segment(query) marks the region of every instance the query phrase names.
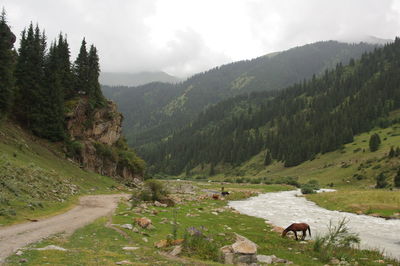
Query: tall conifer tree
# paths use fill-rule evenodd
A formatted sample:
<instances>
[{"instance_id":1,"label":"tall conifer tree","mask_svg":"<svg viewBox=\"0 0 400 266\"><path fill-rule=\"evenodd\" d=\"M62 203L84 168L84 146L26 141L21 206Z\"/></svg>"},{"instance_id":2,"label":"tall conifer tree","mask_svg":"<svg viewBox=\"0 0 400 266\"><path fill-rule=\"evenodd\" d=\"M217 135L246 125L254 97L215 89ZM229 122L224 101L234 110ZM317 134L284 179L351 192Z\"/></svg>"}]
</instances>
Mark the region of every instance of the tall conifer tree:
<instances>
[{"instance_id":1,"label":"tall conifer tree","mask_svg":"<svg viewBox=\"0 0 400 266\"><path fill-rule=\"evenodd\" d=\"M15 41L15 35L11 31L7 23L5 10L3 8L0 18L0 37L1 35L0 44L0 117L9 111L12 103L13 90L14 82L13 71L14 63L13 48L13 44Z\"/></svg>"},{"instance_id":2,"label":"tall conifer tree","mask_svg":"<svg viewBox=\"0 0 400 266\"><path fill-rule=\"evenodd\" d=\"M82 41L79 54L74 64L74 68L73 70L75 78L75 91L78 92L83 92L87 94L89 93L89 81L88 83L89 74L88 55L86 47L86 44L85 37Z\"/></svg>"},{"instance_id":3,"label":"tall conifer tree","mask_svg":"<svg viewBox=\"0 0 400 266\"><path fill-rule=\"evenodd\" d=\"M96 106L102 105L104 101L104 97L102 94L100 84L98 79L100 74L99 58L98 56L96 46L92 45L91 44L88 56L88 67L89 65L88 76L89 89L88 91L89 97L92 103Z\"/></svg>"},{"instance_id":4,"label":"tall conifer tree","mask_svg":"<svg viewBox=\"0 0 400 266\"><path fill-rule=\"evenodd\" d=\"M35 132L40 128L41 115L43 114L42 105L43 100L44 70L44 58L46 46L46 41L44 33L41 34L38 26L34 29L32 22L27 31L23 31L19 50L19 54L15 71L17 90L15 109L19 121Z\"/></svg>"}]
</instances>

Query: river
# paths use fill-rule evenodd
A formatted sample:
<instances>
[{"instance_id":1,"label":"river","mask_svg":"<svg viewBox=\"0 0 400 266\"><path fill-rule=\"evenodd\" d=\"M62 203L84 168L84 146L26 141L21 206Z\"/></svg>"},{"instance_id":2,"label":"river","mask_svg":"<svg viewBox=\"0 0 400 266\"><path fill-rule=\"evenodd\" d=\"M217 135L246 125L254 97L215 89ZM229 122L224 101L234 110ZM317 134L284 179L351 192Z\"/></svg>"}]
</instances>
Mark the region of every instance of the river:
<instances>
[{"instance_id":1,"label":"river","mask_svg":"<svg viewBox=\"0 0 400 266\"><path fill-rule=\"evenodd\" d=\"M335 224L340 220L344 218L348 220L348 227L350 232L357 233L361 240L361 248L372 249L378 249L383 252L388 256L400 259L400 220L390 220L364 215L358 215L346 212L332 211L319 207L313 202L309 201L304 197L297 197L301 192L295 190L262 194L242 201L230 201L228 205L244 214L261 218L268 220L273 224L285 228L292 223L299 222L304 222L310 225L313 238L318 234L324 234L327 230L330 220Z\"/></svg>"}]
</instances>

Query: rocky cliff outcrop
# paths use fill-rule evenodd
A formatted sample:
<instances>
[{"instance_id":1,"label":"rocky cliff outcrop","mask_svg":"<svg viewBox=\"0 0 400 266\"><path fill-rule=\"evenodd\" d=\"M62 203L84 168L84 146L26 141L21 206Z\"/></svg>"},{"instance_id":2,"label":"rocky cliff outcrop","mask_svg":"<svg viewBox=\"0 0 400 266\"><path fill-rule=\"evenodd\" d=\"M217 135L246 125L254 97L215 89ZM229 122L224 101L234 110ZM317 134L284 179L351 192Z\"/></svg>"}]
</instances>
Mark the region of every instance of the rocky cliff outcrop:
<instances>
[{"instance_id":1,"label":"rocky cliff outcrop","mask_svg":"<svg viewBox=\"0 0 400 266\"><path fill-rule=\"evenodd\" d=\"M127 181L132 181L136 178L141 178L143 172L144 162L131 150L127 146L123 141L122 134L122 123L123 117L117 110L116 104L111 101L107 101L104 107L92 109L86 97L80 97L69 104L66 116L67 129L71 140L72 146L75 147L74 159L80 163L83 168L94 171L100 174L115 177L120 177Z\"/></svg>"}]
</instances>

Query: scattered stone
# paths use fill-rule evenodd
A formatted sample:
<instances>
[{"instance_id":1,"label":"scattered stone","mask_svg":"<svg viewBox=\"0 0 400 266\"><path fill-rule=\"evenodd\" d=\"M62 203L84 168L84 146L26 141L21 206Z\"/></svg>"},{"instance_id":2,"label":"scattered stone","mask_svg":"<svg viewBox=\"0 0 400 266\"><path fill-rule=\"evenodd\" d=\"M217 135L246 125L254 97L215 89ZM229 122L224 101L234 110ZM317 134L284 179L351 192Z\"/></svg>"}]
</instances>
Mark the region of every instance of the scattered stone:
<instances>
[{"instance_id":1,"label":"scattered stone","mask_svg":"<svg viewBox=\"0 0 400 266\"><path fill-rule=\"evenodd\" d=\"M126 251L133 251L139 249L139 247L130 247L129 246L121 248Z\"/></svg>"},{"instance_id":2,"label":"scattered stone","mask_svg":"<svg viewBox=\"0 0 400 266\"><path fill-rule=\"evenodd\" d=\"M272 256L262 255L257 255L257 261L261 263L270 264L272 264L273 258L272 260Z\"/></svg>"},{"instance_id":3,"label":"scattered stone","mask_svg":"<svg viewBox=\"0 0 400 266\"><path fill-rule=\"evenodd\" d=\"M25 258L23 258L19 260L19 263L25 263L29 261Z\"/></svg>"},{"instance_id":4,"label":"scattered stone","mask_svg":"<svg viewBox=\"0 0 400 266\"><path fill-rule=\"evenodd\" d=\"M132 231L136 233L139 233L139 229L137 227L133 227Z\"/></svg>"},{"instance_id":5,"label":"scattered stone","mask_svg":"<svg viewBox=\"0 0 400 266\"><path fill-rule=\"evenodd\" d=\"M121 228L126 228L124 229L132 230L133 228L132 224L125 224L121 225Z\"/></svg>"},{"instance_id":6,"label":"scattered stone","mask_svg":"<svg viewBox=\"0 0 400 266\"><path fill-rule=\"evenodd\" d=\"M152 230L156 229L154 228L156 227L151 224L150 223L147 227L147 229Z\"/></svg>"},{"instance_id":7,"label":"scattered stone","mask_svg":"<svg viewBox=\"0 0 400 266\"><path fill-rule=\"evenodd\" d=\"M214 212L210 212L213 213L211 214L218 215L218 213L213 211Z\"/></svg>"},{"instance_id":8,"label":"scattered stone","mask_svg":"<svg viewBox=\"0 0 400 266\"><path fill-rule=\"evenodd\" d=\"M330 261L330 264L336 265L340 264L340 261L338 259L334 258L333 257Z\"/></svg>"},{"instance_id":9,"label":"scattered stone","mask_svg":"<svg viewBox=\"0 0 400 266\"><path fill-rule=\"evenodd\" d=\"M282 233L284 230L284 228L278 226L274 226L271 230L271 231L276 232L280 234L282 234Z\"/></svg>"},{"instance_id":10,"label":"scattered stone","mask_svg":"<svg viewBox=\"0 0 400 266\"><path fill-rule=\"evenodd\" d=\"M235 258L235 262L239 264L242 263L247 264L251 264L257 261L257 256L254 254L248 254L246 255L239 255Z\"/></svg>"},{"instance_id":11,"label":"scattered stone","mask_svg":"<svg viewBox=\"0 0 400 266\"><path fill-rule=\"evenodd\" d=\"M48 245L48 246L41 248L36 248L35 250L43 251L50 250L66 251L68 251L68 250L58 246L54 245Z\"/></svg>"},{"instance_id":12,"label":"scattered stone","mask_svg":"<svg viewBox=\"0 0 400 266\"><path fill-rule=\"evenodd\" d=\"M182 251L182 246L180 245L176 246L170 253L170 255L175 256L179 255Z\"/></svg>"},{"instance_id":13,"label":"scattered stone","mask_svg":"<svg viewBox=\"0 0 400 266\"><path fill-rule=\"evenodd\" d=\"M142 240L147 243L148 241L149 240L145 237L143 237Z\"/></svg>"},{"instance_id":14,"label":"scattered stone","mask_svg":"<svg viewBox=\"0 0 400 266\"><path fill-rule=\"evenodd\" d=\"M170 243L173 245L181 245L184 241L184 239L177 239L175 240L174 240Z\"/></svg>"},{"instance_id":15,"label":"scattered stone","mask_svg":"<svg viewBox=\"0 0 400 266\"><path fill-rule=\"evenodd\" d=\"M226 234L224 233L218 233L218 236L226 236Z\"/></svg>"},{"instance_id":16,"label":"scattered stone","mask_svg":"<svg viewBox=\"0 0 400 266\"><path fill-rule=\"evenodd\" d=\"M169 205L159 202L160 201L155 201L154 204L154 206L159 207L166 207Z\"/></svg>"},{"instance_id":17,"label":"scattered stone","mask_svg":"<svg viewBox=\"0 0 400 266\"><path fill-rule=\"evenodd\" d=\"M224 258L223 256L224 262L226 264L234 264L234 253L223 253Z\"/></svg>"},{"instance_id":18,"label":"scattered stone","mask_svg":"<svg viewBox=\"0 0 400 266\"><path fill-rule=\"evenodd\" d=\"M151 223L152 225L152 221L149 219L145 217L141 217L143 218L135 218L136 223L141 227L143 228L147 228Z\"/></svg>"},{"instance_id":19,"label":"scattered stone","mask_svg":"<svg viewBox=\"0 0 400 266\"><path fill-rule=\"evenodd\" d=\"M117 265L133 265L133 263L128 260L123 260L125 261L116 262Z\"/></svg>"},{"instance_id":20,"label":"scattered stone","mask_svg":"<svg viewBox=\"0 0 400 266\"><path fill-rule=\"evenodd\" d=\"M303 244L307 244L307 242L305 241L301 241L298 243Z\"/></svg>"},{"instance_id":21,"label":"scattered stone","mask_svg":"<svg viewBox=\"0 0 400 266\"><path fill-rule=\"evenodd\" d=\"M19 256L23 255L23 252L20 250L18 250L15 255Z\"/></svg>"},{"instance_id":22,"label":"scattered stone","mask_svg":"<svg viewBox=\"0 0 400 266\"><path fill-rule=\"evenodd\" d=\"M154 246L158 248L163 248L168 246L168 241L166 239L162 239L164 240L161 240L157 242L154 243Z\"/></svg>"},{"instance_id":23,"label":"scattered stone","mask_svg":"<svg viewBox=\"0 0 400 266\"><path fill-rule=\"evenodd\" d=\"M233 245L232 243L232 248L234 253L249 254L256 254L257 250L257 246L255 243L240 235L235 233L236 237L236 241Z\"/></svg>"}]
</instances>

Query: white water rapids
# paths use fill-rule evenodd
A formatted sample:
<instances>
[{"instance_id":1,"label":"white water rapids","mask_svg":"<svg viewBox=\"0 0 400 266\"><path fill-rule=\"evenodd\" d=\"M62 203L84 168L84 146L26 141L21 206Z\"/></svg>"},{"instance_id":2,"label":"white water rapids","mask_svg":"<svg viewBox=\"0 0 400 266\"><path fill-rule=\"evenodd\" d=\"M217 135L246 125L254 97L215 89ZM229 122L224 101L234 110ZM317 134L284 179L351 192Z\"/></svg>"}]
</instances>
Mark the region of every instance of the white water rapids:
<instances>
[{"instance_id":1,"label":"white water rapids","mask_svg":"<svg viewBox=\"0 0 400 266\"><path fill-rule=\"evenodd\" d=\"M358 215L346 212L332 211L320 207L303 197L296 197L296 194L302 194L298 191L286 191L280 192L262 194L242 201L230 201L229 205L241 213L269 220L274 225L286 228L292 223L299 222L304 222L310 225L313 237L326 233L330 220L335 226L338 221L344 218L348 220L347 226L351 232L359 234L361 241L361 248L372 249L377 249L384 252L388 256L400 259L400 220L386 220L382 218L378 218L365 215Z\"/></svg>"}]
</instances>

